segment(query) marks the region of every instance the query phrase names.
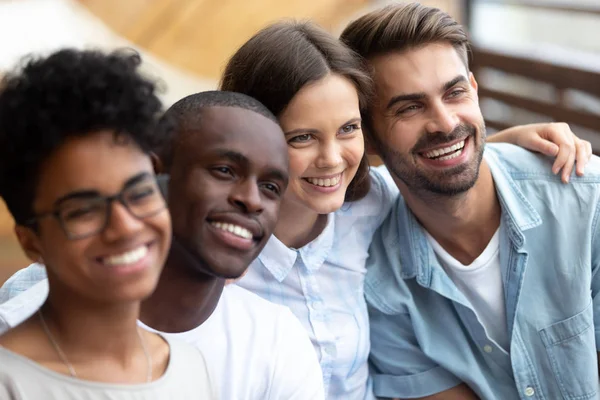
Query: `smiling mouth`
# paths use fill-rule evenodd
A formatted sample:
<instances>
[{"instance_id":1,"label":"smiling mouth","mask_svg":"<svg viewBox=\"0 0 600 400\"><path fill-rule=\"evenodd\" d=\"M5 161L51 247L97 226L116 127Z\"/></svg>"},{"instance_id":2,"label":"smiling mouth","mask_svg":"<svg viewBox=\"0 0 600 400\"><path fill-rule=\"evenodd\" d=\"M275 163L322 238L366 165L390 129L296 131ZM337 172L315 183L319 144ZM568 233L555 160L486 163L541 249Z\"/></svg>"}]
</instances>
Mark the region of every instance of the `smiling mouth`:
<instances>
[{"instance_id":1,"label":"smiling mouth","mask_svg":"<svg viewBox=\"0 0 600 400\"><path fill-rule=\"evenodd\" d=\"M253 239L252 233L247 229L238 225L233 224L229 223L217 222L211 222L211 225L218 229L228 232L243 239L249 239L247 240Z\"/></svg>"},{"instance_id":2,"label":"smiling mouth","mask_svg":"<svg viewBox=\"0 0 600 400\"><path fill-rule=\"evenodd\" d=\"M143 259L148 253L149 249L148 245L142 245L137 248L130 251L115 255L106 257L99 258L100 263L106 266L122 266L131 265L136 263Z\"/></svg>"},{"instance_id":3,"label":"smiling mouth","mask_svg":"<svg viewBox=\"0 0 600 400\"><path fill-rule=\"evenodd\" d=\"M342 175L341 173L331 178L302 178L311 184L316 186L325 187L330 187L338 185L341 179Z\"/></svg>"},{"instance_id":4,"label":"smiling mouth","mask_svg":"<svg viewBox=\"0 0 600 400\"><path fill-rule=\"evenodd\" d=\"M461 141L450 146L421 153L424 157L432 160L436 160L443 161L452 159L460 156L464 150L466 139Z\"/></svg>"}]
</instances>

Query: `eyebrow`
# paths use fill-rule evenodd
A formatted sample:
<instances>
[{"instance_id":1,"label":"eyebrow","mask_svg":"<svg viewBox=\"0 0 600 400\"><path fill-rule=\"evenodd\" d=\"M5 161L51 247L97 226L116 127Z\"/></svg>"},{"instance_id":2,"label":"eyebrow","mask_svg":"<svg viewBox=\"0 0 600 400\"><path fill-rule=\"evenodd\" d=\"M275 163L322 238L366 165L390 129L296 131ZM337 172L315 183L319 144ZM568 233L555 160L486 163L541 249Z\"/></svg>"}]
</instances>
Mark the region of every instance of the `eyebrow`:
<instances>
[{"instance_id":1,"label":"eyebrow","mask_svg":"<svg viewBox=\"0 0 600 400\"><path fill-rule=\"evenodd\" d=\"M252 163L246 156L238 152L233 151L229 150L217 150L217 156L221 158L225 158L231 160L231 161L244 166L248 166ZM278 179L286 183L289 179L287 173L275 168L270 168L266 173L266 175L275 179Z\"/></svg>"},{"instance_id":2,"label":"eyebrow","mask_svg":"<svg viewBox=\"0 0 600 400\"><path fill-rule=\"evenodd\" d=\"M272 168L266 172L266 176L270 177L274 179L279 180L285 183L289 182L289 178L288 174L278 169Z\"/></svg>"},{"instance_id":3,"label":"eyebrow","mask_svg":"<svg viewBox=\"0 0 600 400\"><path fill-rule=\"evenodd\" d=\"M77 190L69 193L57 199L54 203L55 207L66 201L70 200L79 199L86 199L98 197L102 196L99 191L95 190ZM130 187L152 176L152 174L148 172L142 172L130 178L124 183L122 188L125 189Z\"/></svg>"},{"instance_id":4,"label":"eyebrow","mask_svg":"<svg viewBox=\"0 0 600 400\"><path fill-rule=\"evenodd\" d=\"M391 108L396 104L400 102L407 101L413 101L425 99L426 95L424 92L419 92L417 93L403 94L392 97L388 103L386 109L387 111ZM443 85L442 91L446 91L457 84L461 82L465 82L467 81L466 77L462 75L459 75L454 78Z\"/></svg>"},{"instance_id":5,"label":"eyebrow","mask_svg":"<svg viewBox=\"0 0 600 400\"><path fill-rule=\"evenodd\" d=\"M230 160L233 162L241 164L247 165L251 162L250 161L247 157L240 153L235 151L218 149L216 152L217 153L217 157L221 158L225 158Z\"/></svg>"}]
</instances>

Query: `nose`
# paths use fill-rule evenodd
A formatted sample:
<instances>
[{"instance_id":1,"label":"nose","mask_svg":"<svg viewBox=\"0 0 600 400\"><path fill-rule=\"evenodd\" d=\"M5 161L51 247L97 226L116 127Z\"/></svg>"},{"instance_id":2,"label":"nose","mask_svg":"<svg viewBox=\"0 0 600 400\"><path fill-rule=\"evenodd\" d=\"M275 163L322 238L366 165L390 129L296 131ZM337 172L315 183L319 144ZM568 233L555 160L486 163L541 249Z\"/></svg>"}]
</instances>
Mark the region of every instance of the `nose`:
<instances>
[{"instance_id":1,"label":"nose","mask_svg":"<svg viewBox=\"0 0 600 400\"><path fill-rule=\"evenodd\" d=\"M441 103L436 104L431 107L431 116L430 120L427 125L427 132L432 133L444 133L448 134L452 132L459 124L459 120L456 114L447 104Z\"/></svg>"},{"instance_id":2,"label":"nose","mask_svg":"<svg viewBox=\"0 0 600 400\"><path fill-rule=\"evenodd\" d=\"M116 201L111 204L107 224L103 232L103 234L108 241L116 241L129 238L135 235L142 230L144 226L144 222L132 215L124 205L117 201Z\"/></svg>"},{"instance_id":3,"label":"nose","mask_svg":"<svg viewBox=\"0 0 600 400\"><path fill-rule=\"evenodd\" d=\"M315 163L316 167L322 169L335 168L343 162L340 145L337 142L337 140L334 140L321 143L319 147L319 153L317 159Z\"/></svg>"},{"instance_id":4,"label":"nose","mask_svg":"<svg viewBox=\"0 0 600 400\"><path fill-rule=\"evenodd\" d=\"M242 210L247 213L260 213L263 209L261 194L257 181L254 179L245 179L245 180L238 182L234 187L230 193L230 197L229 201L237 208Z\"/></svg>"}]
</instances>

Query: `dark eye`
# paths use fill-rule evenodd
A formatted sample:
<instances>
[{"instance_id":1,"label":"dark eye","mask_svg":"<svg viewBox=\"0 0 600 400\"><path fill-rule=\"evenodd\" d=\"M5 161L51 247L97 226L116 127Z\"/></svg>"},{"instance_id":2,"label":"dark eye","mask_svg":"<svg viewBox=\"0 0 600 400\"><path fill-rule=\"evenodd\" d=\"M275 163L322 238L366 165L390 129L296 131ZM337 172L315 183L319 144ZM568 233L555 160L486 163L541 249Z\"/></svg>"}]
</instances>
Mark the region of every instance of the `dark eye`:
<instances>
[{"instance_id":1,"label":"dark eye","mask_svg":"<svg viewBox=\"0 0 600 400\"><path fill-rule=\"evenodd\" d=\"M61 211L60 213L64 221L81 220L81 219L92 218L96 216L98 212L102 212L103 211L98 204L91 204L87 205L83 205L79 207L73 208L69 208Z\"/></svg>"},{"instance_id":2,"label":"dark eye","mask_svg":"<svg viewBox=\"0 0 600 400\"><path fill-rule=\"evenodd\" d=\"M422 107L419 105L411 105L407 107L401 109L396 112L396 115L404 115L409 114L412 112L414 112L420 109Z\"/></svg>"},{"instance_id":3,"label":"dark eye","mask_svg":"<svg viewBox=\"0 0 600 400\"><path fill-rule=\"evenodd\" d=\"M227 166L217 166L212 169L217 175L222 176L233 176L233 172L231 168Z\"/></svg>"},{"instance_id":4,"label":"dark eye","mask_svg":"<svg viewBox=\"0 0 600 400\"><path fill-rule=\"evenodd\" d=\"M448 94L447 98L454 98L459 96L465 92L465 91L461 89L459 90L454 90Z\"/></svg>"},{"instance_id":5,"label":"dark eye","mask_svg":"<svg viewBox=\"0 0 600 400\"><path fill-rule=\"evenodd\" d=\"M345 134L349 134L352 133L357 130L360 130L361 128L360 124L356 123L352 124L349 124L344 126L340 129L341 133Z\"/></svg>"},{"instance_id":6,"label":"dark eye","mask_svg":"<svg viewBox=\"0 0 600 400\"><path fill-rule=\"evenodd\" d=\"M294 137L288 140L288 143L305 143L309 141L312 137L312 135L308 134L303 134Z\"/></svg>"},{"instance_id":7,"label":"dark eye","mask_svg":"<svg viewBox=\"0 0 600 400\"><path fill-rule=\"evenodd\" d=\"M149 186L144 186L144 187L132 189L127 195L127 200L131 202L137 202L142 201L151 197L156 194L156 188Z\"/></svg>"},{"instance_id":8,"label":"dark eye","mask_svg":"<svg viewBox=\"0 0 600 400\"><path fill-rule=\"evenodd\" d=\"M262 186L269 191L270 191L278 195L280 194L280 190L278 185L271 183L264 183Z\"/></svg>"}]
</instances>

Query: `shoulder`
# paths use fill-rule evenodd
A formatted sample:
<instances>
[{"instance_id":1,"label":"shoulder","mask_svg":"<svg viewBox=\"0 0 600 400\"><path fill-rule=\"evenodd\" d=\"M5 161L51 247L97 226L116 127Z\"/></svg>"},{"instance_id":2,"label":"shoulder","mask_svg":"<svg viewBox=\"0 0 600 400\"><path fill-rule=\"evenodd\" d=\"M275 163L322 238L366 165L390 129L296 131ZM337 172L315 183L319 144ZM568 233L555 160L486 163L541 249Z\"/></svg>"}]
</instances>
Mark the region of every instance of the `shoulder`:
<instances>
[{"instance_id":1,"label":"shoulder","mask_svg":"<svg viewBox=\"0 0 600 400\"><path fill-rule=\"evenodd\" d=\"M560 176L553 174L551 170L554 160L552 157L545 156L541 154L532 152L521 147L506 143L491 143L486 144L485 155L486 161L496 168L503 168L513 179L520 180L545 180L561 184ZM573 174L571 183L596 183L600 182L600 159L596 156L592 156L586 167L584 176L578 177Z\"/></svg>"},{"instance_id":2,"label":"shoulder","mask_svg":"<svg viewBox=\"0 0 600 400\"><path fill-rule=\"evenodd\" d=\"M293 331L300 331L302 336L306 334L301 324L288 307L278 304L270 302L255 294L235 284L225 286L222 298L224 302L223 310L227 315L232 325L238 325L243 324L253 332L258 333L260 337L268 336L272 338L286 336L281 333ZM292 335L292 337L284 338L284 340L291 339L299 335Z\"/></svg>"},{"instance_id":3,"label":"shoulder","mask_svg":"<svg viewBox=\"0 0 600 400\"><path fill-rule=\"evenodd\" d=\"M365 296L369 304L383 312L391 314L405 311L407 302L412 298L411 286L417 274L422 263L427 262L423 259L422 254L428 254L427 243L423 241L422 229L406 205L402 197L399 197L394 204L390 213L376 232L369 250L369 257L367 261L367 273L365 279Z\"/></svg>"},{"instance_id":4,"label":"shoulder","mask_svg":"<svg viewBox=\"0 0 600 400\"><path fill-rule=\"evenodd\" d=\"M225 286L221 299L223 308L228 309L242 309L247 311L257 318L270 318L286 311L287 307L277 304L268 301L254 293L234 283Z\"/></svg>"},{"instance_id":5,"label":"shoulder","mask_svg":"<svg viewBox=\"0 0 600 400\"><path fill-rule=\"evenodd\" d=\"M397 197L399 192L391 176L384 165L377 167L371 167L369 173L371 181L371 186L367 195L358 201L345 203L341 209L337 213L341 215L350 215L359 217L366 216L379 216L387 214L393 200Z\"/></svg>"}]
</instances>

